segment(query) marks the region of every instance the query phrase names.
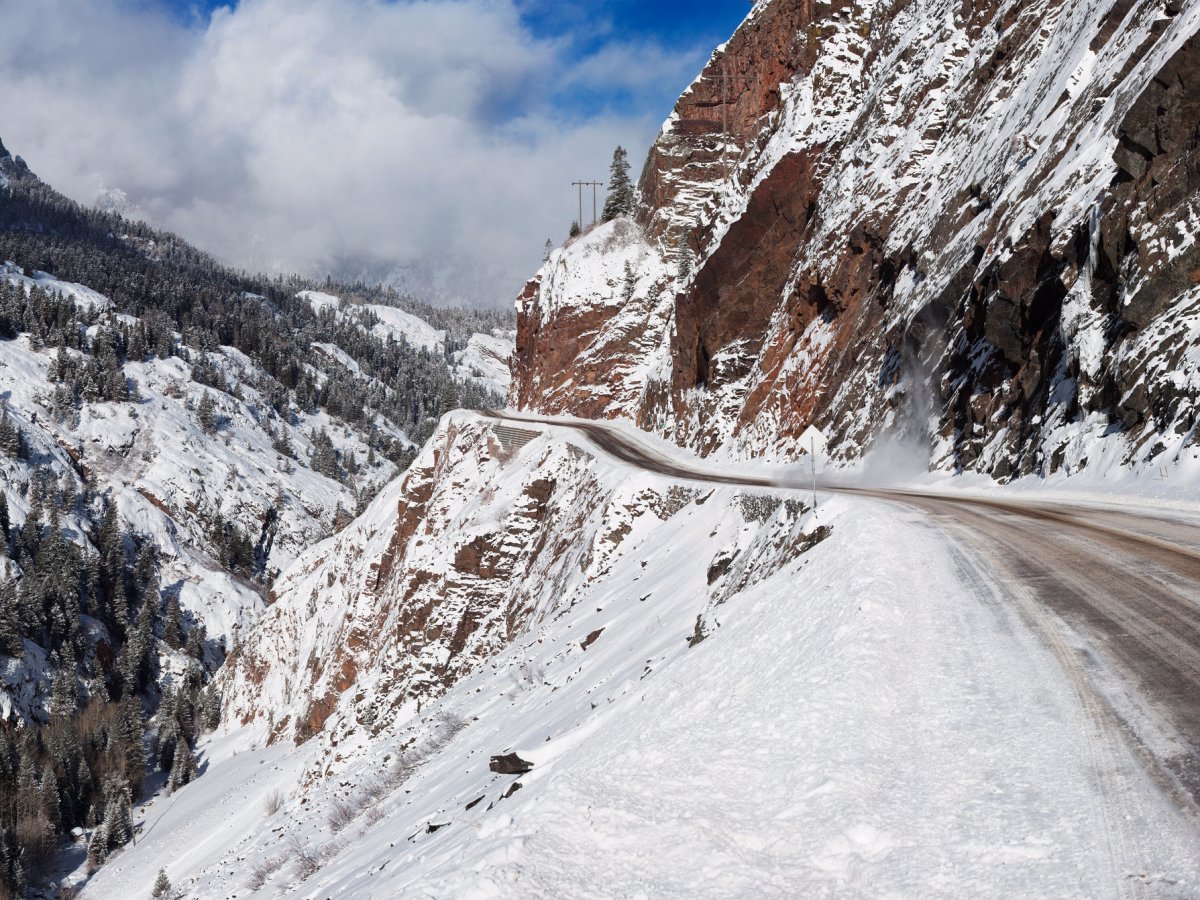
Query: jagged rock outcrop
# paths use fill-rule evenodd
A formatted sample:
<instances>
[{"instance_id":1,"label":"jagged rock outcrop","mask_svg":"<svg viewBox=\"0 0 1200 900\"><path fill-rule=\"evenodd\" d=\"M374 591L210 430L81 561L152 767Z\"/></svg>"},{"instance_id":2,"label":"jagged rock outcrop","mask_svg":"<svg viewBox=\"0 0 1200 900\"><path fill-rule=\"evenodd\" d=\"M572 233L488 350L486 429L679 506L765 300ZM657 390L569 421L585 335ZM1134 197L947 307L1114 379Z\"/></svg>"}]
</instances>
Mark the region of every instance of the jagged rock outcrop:
<instances>
[{"instance_id":1,"label":"jagged rock outcrop","mask_svg":"<svg viewBox=\"0 0 1200 900\"><path fill-rule=\"evenodd\" d=\"M35 181L36 177L29 169L24 160L19 156L13 157L0 140L0 187L4 186L7 181Z\"/></svg>"},{"instance_id":2,"label":"jagged rock outcrop","mask_svg":"<svg viewBox=\"0 0 1200 900\"><path fill-rule=\"evenodd\" d=\"M628 416L704 453L792 455L802 430L814 423L832 435L834 455L853 460L883 435L898 432L927 447L933 466L984 471L998 477L1087 466L1100 441L1120 443L1113 461L1169 463L1190 447L1200 383L1190 313L1199 299L1195 71L1200 10L1195 3L1123 0L1007 2L769 0L758 5L681 98L646 160L637 215L642 276L629 291L607 225L556 252L521 296L511 402L523 408L591 416Z\"/></svg>"},{"instance_id":3,"label":"jagged rock outcrop","mask_svg":"<svg viewBox=\"0 0 1200 900\"><path fill-rule=\"evenodd\" d=\"M264 727L269 743L283 740L307 745L314 779L358 748L390 741L445 692L486 665L513 642L547 629L608 576L654 530L703 510L718 522L706 539L730 559L695 597L695 611L703 613L790 564L830 531L813 525L802 502L727 490L709 504L711 494L617 467L557 434L538 438L516 450L496 439L487 420L466 414L450 414L405 476L387 487L366 511L342 532L310 550L275 582L275 601L231 654L219 677L225 696L225 725ZM685 569L702 585L710 562L698 546ZM576 646L596 641L580 634Z\"/></svg>"}]
</instances>

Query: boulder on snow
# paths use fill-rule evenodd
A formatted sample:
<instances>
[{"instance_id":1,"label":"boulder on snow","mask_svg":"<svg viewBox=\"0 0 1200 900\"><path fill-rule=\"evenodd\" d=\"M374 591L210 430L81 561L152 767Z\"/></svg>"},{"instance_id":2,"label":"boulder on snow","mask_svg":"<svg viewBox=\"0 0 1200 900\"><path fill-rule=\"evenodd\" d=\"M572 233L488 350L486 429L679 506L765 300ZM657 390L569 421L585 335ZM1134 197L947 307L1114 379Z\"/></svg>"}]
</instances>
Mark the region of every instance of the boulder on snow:
<instances>
[{"instance_id":1,"label":"boulder on snow","mask_svg":"<svg viewBox=\"0 0 1200 900\"><path fill-rule=\"evenodd\" d=\"M503 755L491 756L489 766L490 770L502 774L523 774L533 769L533 763L522 759L515 752Z\"/></svg>"}]
</instances>

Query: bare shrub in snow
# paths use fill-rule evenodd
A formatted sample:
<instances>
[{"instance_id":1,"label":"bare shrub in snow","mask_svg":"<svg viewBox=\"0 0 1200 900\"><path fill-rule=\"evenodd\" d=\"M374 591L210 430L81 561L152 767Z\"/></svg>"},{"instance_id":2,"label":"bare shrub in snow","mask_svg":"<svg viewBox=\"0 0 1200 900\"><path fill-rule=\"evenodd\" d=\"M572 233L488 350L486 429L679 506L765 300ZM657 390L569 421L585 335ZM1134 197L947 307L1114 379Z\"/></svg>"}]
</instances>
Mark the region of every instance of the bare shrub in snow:
<instances>
[{"instance_id":1,"label":"bare shrub in snow","mask_svg":"<svg viewBox=\"0 0 1200 900\"><path fill-rule=\"evenodd\" d=\"M351 824L358 814L362 807L361 800L356 802L350 798L346 798L333 801L328 818L328 822L332 831L336 834Z\"/></svg>"},{"instance_id":2,"label":"bare shrub in snow","mask_svg":"<svg viewBox=\"0 0 1200 900\"><path fill-rule=\"evenodd\" d=\"M277 790L273 790L267 794L264 800L264 809L268 817L275 815L282 806L283 800L281 792Z\"/></svg>"},{"instance_id":3,"label":"bare shrub in snow","mask_svg":"<svg viewBox=\"0 0 1200 900\"><path fill-rule=\"evenodd\" d=\"M436 752L442 749L460 732L466 727L467 721L455 713L442 708L434 717L431 724L429 734L429 746L430 752Z\"/></svg>"},{"instance_id":4,"label":"bare shrub in snow","mask_svg":"<svg viewBox=\"0 0 1200 900\"><path fill-rule=\"evenodd\" d=\"M380 801L388 792L387 786L379 779L373 778L364 783L361 795L365 805L370 806Z\"/></svg>"},{"instance_id":5,"label":"bare shrub in snow","mask_svg":"<svg viewBox=\"0 0 1200 900\"><path fill-rule=\"evenodd\" d=\"M383 812L379 805L376 804L367 809L362 818L363 826L362 830L365 834L366 829L380 821L383 817Z\"/></svg>"},{"instance_id":6,"label":"bare shrub in snow","mask_svg":"<svg viewBox=\"0 0 1200 900\"><path fill-rule=\"evenodd\" d=\"M293 834L288 839L287 848L293 862L295 876L302 881L314 874L319 870L321 863L320 850L305 843L299 835Z\"/></svg>"},{"instance_id":7,"label":"bare shrub in snow","mask_svg":"<svg viewBox=\"0 0 1200 900\"><path fill-rule=\"evenodd\" d=\"M272 875L280 869L286 860L285 855L276 855L261 861L253 867L246 885L249 890L256 891L260 889Z\"/></svg>"},{"instance_id":8,"label":"bare shrub in snow","mask_svg":"<svg viewBox=\"0 0 1200 900\"><path fill-rule=\"evenodd\" d=\"M525 660L512 674L516 687L525 690L544 684L546 679L544 666L539 662L532 660Z\"/></svg>"},{"instance_id":9,"label":"bare shrub in snow","mask_svg":"<svg viewBox=\"0 0 1200 900\"><path fill-rule=\"evenodd\" d=\"M644 234L640 225L631 218L622 216L612 220L612 226L609 233L599 245L601 253L608 254L638 242L644 241Z\"/></svg>"}]
</instances>

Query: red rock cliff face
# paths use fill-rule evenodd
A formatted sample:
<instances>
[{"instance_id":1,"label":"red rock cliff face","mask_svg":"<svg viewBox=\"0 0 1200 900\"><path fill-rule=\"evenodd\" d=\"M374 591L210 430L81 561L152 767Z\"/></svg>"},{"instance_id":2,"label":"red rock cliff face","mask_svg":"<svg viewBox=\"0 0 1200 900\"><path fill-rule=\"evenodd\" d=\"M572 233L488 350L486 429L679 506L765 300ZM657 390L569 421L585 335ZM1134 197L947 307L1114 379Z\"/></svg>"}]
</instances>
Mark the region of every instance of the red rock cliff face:
<instances>
[{"instance_id":1,"label":"red rock cliff face","mask_svg":"<svg viewBox=\"0 0 1200 900\"><path fill-rule=\"evenodd\" d=\"M513 401L522 407L592 416L628 415L704 452L791 454L798 434L814 422L832 434L839 455L854 458L885 432L906 434L928 449L932 465L987 471L998 477L1088 465L1079 432L1121 432L1128 461L1181 451L1190 442L1199 380L1189 362L1183 382L1156 363L1165 344L1194 345L1182 322L1196 301L1197 170L1194 92L1200 12L1185 4L1126 0L962 3L923 1L816 3L776 0L761 4L682 97L650 152L640 181L642 242L636 289L629 291L618 256L606 257L601 233L558 251L521 297Z\"/></svg>"}]
</instances>

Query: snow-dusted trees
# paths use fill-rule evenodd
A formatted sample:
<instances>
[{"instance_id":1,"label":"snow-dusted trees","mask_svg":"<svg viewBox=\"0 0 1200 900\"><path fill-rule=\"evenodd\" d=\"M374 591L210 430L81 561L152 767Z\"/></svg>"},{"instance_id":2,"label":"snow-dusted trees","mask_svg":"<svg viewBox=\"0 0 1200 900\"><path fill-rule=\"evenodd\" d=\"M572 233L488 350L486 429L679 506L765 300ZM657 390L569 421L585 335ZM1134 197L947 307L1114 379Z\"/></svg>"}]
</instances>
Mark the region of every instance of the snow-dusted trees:
<instances>
[{"instance_id":1,"label":"snow-dusted trees","mask_svg":"<svg viewBox=\"0 0 1200 900\"><path fill-rule=\"evenodd\" d=\"M173 793L181 787L191 782L197 775L197 768L195 758L191 749L185 741L180 741L176 747L173 757L173 761L167 784L168 793Z\"/></svg>"},{"instance_id":2,"label":"snow-dusted trees","mask_svg":"<svg viewBox=\"0 0 1200 900\"><path fill-rule=\"evenodd\" d=\"M169 900L173 895L171 883L164 869L160 868L155 880L152 890L151 895L152 900Z\"/></svg>"},{"instance_id":3,"label":"snow-dusted trees","mask_svg":"<svg viewBox=\"0 0 1200 900\"><path fill-rule=\"evenodd\" d=\"M151 900L182 900L186 894L181 890L173 887L167 874L164 868L160 868L156 877L151 894Z\"/></svg>"},{"instance_id":4,"label":"snow-dusted trees","mask_svg":"<svg viewBox=\"0 0 1200 900\"><path fill-rule=\"evenodd\" d=\"M608 191L603 210L603 221L610 221L622 215L630 215L634 212L635 200L634 188L629 175L630 168L626 150L619 145L614 152L610 168Z\"/></svg>"},{"instance_id":5,"label":"snow-dusted trees","mask_svg":"<svg viewBox=\"0 0 1200 900\"><path fill-rule=\"evenodd\" d=\"M196 414L201 427L205 432L210 434L215 432L217 424L216 409L215 403L210 393L206 390L202 395L196 407Z\"/></svg>"},{"instance_id":6,"label":"snow-dusted trees","mask_svg":"<svg viewBox=\"0 0 1200 900\"><path fill-rule=\"evenodd\" d=\"M132 796L128 783L118 775L114 774L105 779L103 790L104 804L103 818L94 830L88 845L87 856L89 867L94 869L104 863L112 851L127 844L133 838L132 804Z\"/></svg>"},{"instance_id":7,"label":"snow-dusted trees","mask_svg":"<svg viewBox=\"0 0 1200 900\"><path fill-rule=\"evenodd\" d=\"M163 617L163 642L173 649L179 649L183 643L183 624L182 613L177 594L172 593L168 599Z\"/></svg>"},{"instance_id":8,"label":"snow-dusted trees","mask_svg":"<svg viewBox=\"0 0 1200 900\"><path fill-rule=\"evenodd\" d=\"M312 469L317 472L335 480L339 479L341 474L334 445L327 431L322 427L312 436L313 447L310 459Z\"/></svg>"},{"instance_id":9,"label":"snow-dusted trees","mask_svg":"<svg viewBox=\"0 0 1200 900\"><path fill-rule=\"evenodd\" d=\"M7 581L0 585L0 655L12 657L20 657L24 654L20 617L18 608L16 587L14 581Z\"/></svg>"},{"instance_id":10,"label":"snow-dusted trees","mask_svg":"<svg viewBox=\"0 0 1200 900\"><path fill-rule=\"evenodd\" d=\"M25 440L19 427L10 419L7 408L0 409L0 451L14 459L25 459L27 454Z\"/></svg>"}]
</instances>

